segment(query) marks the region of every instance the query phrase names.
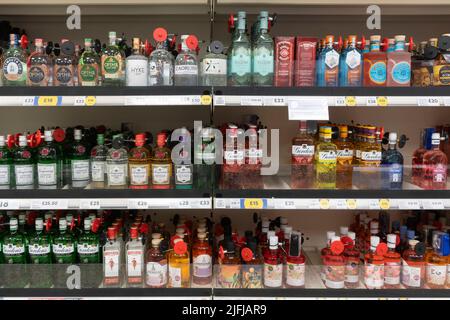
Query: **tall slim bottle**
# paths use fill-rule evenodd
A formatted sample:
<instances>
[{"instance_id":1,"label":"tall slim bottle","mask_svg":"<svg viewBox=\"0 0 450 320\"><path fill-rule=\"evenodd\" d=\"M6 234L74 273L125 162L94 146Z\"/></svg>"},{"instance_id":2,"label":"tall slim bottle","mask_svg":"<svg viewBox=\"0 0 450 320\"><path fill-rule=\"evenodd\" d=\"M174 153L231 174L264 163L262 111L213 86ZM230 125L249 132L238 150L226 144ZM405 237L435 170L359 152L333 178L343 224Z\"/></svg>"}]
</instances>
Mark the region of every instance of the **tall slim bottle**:
<instances>
[{"instance_id":1,"label":"tall slim bottle","mask_svg":"<svg viewBox=\"0 0 450 320\"><path fill-rule=\"evenodd\" d=\"M346 87L356 87L361 86L362 74L362 55L360 51L356 46L357 42L357 38L356 35L349 35L348 38L348 46L343 51L340 56L339 71L339 86Z\"/></svg>"},{"instance_id":2,"label":"tall slim bottle","mask_svg":"<svg viewBox=\"0 0 450 320\"><path fill-rule=\"evenodd\" d=\"M337 148L335 144L331 142L331 127L320 127L320 141L317 145L315 153L316 175L316 184L319 189L336 189L336 175L337 153Z\"/></svg>"},{"instance_id":3,"label":"tall slim bottle","mask_svg":"<svg viewBox=\"0 0 450 320\"><path fill-rule=\"evenodd\" d=\"M273 86L274 66L274 43L272 37L268 33L268 12L263 10L260 14L259 33L257 38L253 45L252 60L252 82L254 86Z\"/></svg>"},{"instance_id":4,"label":"tall slim bottle","mask_svg":"<svg viewBox=\"0 0 450 320\"><path fill-rule=\"evenodd\" d=\"M334 36L330 35L327 35L325 41L325 46L320 53L317 62L317 85L321 87L334 87L338 86L339 71L339 67L340 57L338 52L334 48Z\"/></svg>"},{"instance_id":5,"label":"tall slim bottle","mask_svg":"<svg viewBox=\"0 0 450 320\"><path fill-rule=\"evenodd\" d=\"M15 185L17 189L33 189L35 184L35 160L30 149L27 144L27 140L26 136L19 136L19 146L13 151L14 165L14 169Z\"/></svg>"},{"instance_id":6,"label":"tall slim bottle","mask_svg":"<svg viewBox=\"0 0 450 320\"><path fill-rule=\"evenodd\" d=\"M306 189L313 188L315 179L314 174L314 162L315 146L314 137L307 132L307 121L299 121L299 131L292 141L291 164L292 168L291 177L291 184L293 189L305 188Z\"/></svg>"},{"instance_id":7,"label":"tall slim bottle","mask_svg":"<svg viewBox=\"0 0 450 320\"><path fill-rule=\"evenodd\" d=\"M0 189L9 189L13 184L13 153L6 145L5 137L0 135Z\"/></svg>"},{"instance_id":8,"label":"tall slim bottle","mask_svg":"<svg viewBox=\"0 0 450 320\"><path fill-rule=\"evenodd\" d=\"M402 189L403 183L403 157L401 153L396 149L397 143L397 133L393 132L389 132L389 144L388 149L382 152L382 159L381 163L382 167L382 183L383 189Z\"/></svg>"},{"instance_id":9,"label":"tall slim bottle","mask_svg":"<svg viewBox=\"0 0 450 320\"><path fill-rule=\"evenodd\" d=\"M246 23L245 12L244 15L238 15L237 30L236 36L233 39L231 50L228 54L229 63L228 64L229 71L228 78L228 85L233 86L249 86L251 83L252 74L251 51L251 45L246 33Z\"/></svg>"},{"instance_id":10,"label":"tall slim bottle","mask_svg":"<svg viewBox=\"0 0 450 320\"><path fill-rule=\"evenodd\" d=\"M104 144L104 134L97 134L97 146L91 149L90 158L91 184L93 188L102 188L105 186L106 172L106 159L108 152L109 148Z\"/></svg>"},{"instance_id":11,"label":"tall slim bottle","mask_svg":"<svg viewBox=\"0 0 450 320\"><path fill-rule=\"evenodd\" d=\"M82 131L78 129L74 129L74 143L70 146L69 157L71 177L71 186L74 188L82 188L86 187L89 183L90 175L90 164L89 160L90 156L87 146L83 140L82 142Z\"/></svg>"},{"instance_id":12,"label":"tall slim bottle","mask_svg":"<svg viewBox=\"0 0 450 320\"><path fill-rule=\"evenodd\" d=\"M148 61L147 57L142 54L141 42L140 38L133 38L133 54L126 58L126 86L147 86L149 74L148 69Z\"/></svg>"}]
</instances>

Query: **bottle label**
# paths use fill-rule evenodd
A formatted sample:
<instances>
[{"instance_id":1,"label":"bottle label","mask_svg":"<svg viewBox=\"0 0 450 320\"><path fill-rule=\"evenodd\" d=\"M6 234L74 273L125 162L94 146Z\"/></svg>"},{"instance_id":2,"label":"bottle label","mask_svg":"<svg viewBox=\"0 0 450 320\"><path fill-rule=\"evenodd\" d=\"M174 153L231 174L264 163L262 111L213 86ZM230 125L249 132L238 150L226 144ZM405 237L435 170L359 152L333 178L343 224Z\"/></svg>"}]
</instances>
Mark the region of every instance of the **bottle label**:
<instances>
[{"instance_id":1,"label":"bottle label","mask_svg":"<svg viewBox=\"0 0 450 320\"><path fill-rule=\"evenodd\" d=\"M82 181L89 180L89 160L72 160L71 163L72 177L72 181Z\"/></svg>"},{"instance_id":2,"label":"bottle label","mask_svg":"<svg viewBox=\"0 0 450 320\"><path fill-rule=\"evenodd\" d=\"M324 266L325 270L325 284L327 288L339 289L344 288L345 282L345 265L326 265Z\"/></svg>"},{"instance_id":3,"label":"bottle label","mask_svg":"<svg viewBox=\"0 0 450 320\"><path fill-rule=\"evenodd\" d=\"M380 288L383 286L384 282L384 264L374 264L368 263L365 265L364 272L364 282L367 287L372 288Z\"/></svg>"},{"instance_id":4,"label":"bottle label","mask_svg":"<svg viewBox=\"0 0 450 320\"><path fill-rule=\"evenodd\" d=\"M370 79L373 83L383 85L386 81L386 63L383 61L378 61L380 62L376 62L370 66L369 73L369 77Z\"/></svg>"},{"instance_id":5,"label":"bottle label","mask_svg":"<svg viewBox=\"0 0 450 320\"><path fill-rule=\"evenodd\" d=\"M91 64L85 64L83 65L79 65L79 80L82 86L96 86L98 81L98 69L97 65Z\"/></svg>"},{"instance_id":6,"label":"bottle label","mask_svg":"<svg viewBox=\"0 0 450 320\"><path fill-rule=\"evenodd\" d=\"M341 150L337 150L337 156L336 156L338 160L349 160L353 159L353 150L347 149L343 149Z\"/></svg>"},{"instance_id":7,"label":"bottle label","mask_svg":"<svg viewBox=\"0 0 450 320\"><path fill-rule=\"evenodd\" d=\"M274 265L265 263L264 266L264 285L268 287L281 287L282 283L283 265L281 264Z\"/></svg>"},{"instance_id":8,"label":"bottle label","mask_svg":"<svg viewBox=\"0 0 450 320\"><path fill-rule=\"evenodd\" d=\"M332 69L336 68L339 64L339 54L334 50L329 50L325 55L325 62L326 66L330 69Z\"/></svg>"},{"instance_id":9,"label":"bottle label","mask_svg":"<svg viewBox=\"0 0 450 320\"><path fill-rule=\"evenodd\" d=\"M9 57L7 58L6 58L3 64L3 74L5 78L9 81L17 81L24 80L27 73L27 65L15 57Z\"/></svg>"},{"instance_id":10,"label":"bottle label","mask_svg":"<svg viewBox=\"0 0 450 320\"><path fill-rule=\"evenodd\" d=\"M102 59L102 72L105 79L117 79L121 78L122 74L122 57L119 53L115 56L109 56L103 55L101 61Z\"/></svg>"},{"instance_id":11,"label":"bottle label","mask_svg":"<svg viewBox=\"0 0 450 320\"><path fill-rule=\"evenodd\" d=\"M50 244L47 245L31 244L29 245L28 246L28 251L30 255L46 255L50 253Z\"/></svg>"},{"instance_id":12,"label":"bottle label","mask_svg":"<svg viewBox=\"0 0 450 320\"><path fill-rule=\"evenodd\" d=\"M155 184L163 185L170 184L170 177L171 165L169 164L153 164L152 167L152 183Z\"/></svg>"},{"instance_id":13,"label":"bottle label","mask_svg":"<svg viewBox=\"0 0 450 320\"><path fill-rule=\"evenodd\" d=\"M108 172L107 173L108 180L108 184L114 186L119 186L124 185L126 184L127 172L127 165L125 164L111 164L107 165L107 167Z\"/></svg>"},{"instance_id":14,"label":"bottle label","mask_svg":"<svg viewBox=\"0 0 450 320\"><path fill-rule=\"evenodd\" d=\"M309 145L303 144L301 145L293 145L292 148L292 154L293 156L312 157L314 154L314 145Z\"/></svg>"},{"instance_id":15,"label":"bottle label","mask_svg":"<svg viewBox=\"0 0 450 320\"><path fill-rule=\"evenodd\" d=\"M227 63L226 59L210 58L204 58L202 62L202 74L207 75L226 75L227 69Z\"/></svg>"},{"instance_id":16,"label":"bottle label","mask_svg":"<svg viewBox=\"0 0 450 320\"><path fill-rule=\"evenodd\" d=\"M286 283L291 286L296 287L305 285L305 264L297 264L289 263L288 261L286 268L287 272L286 273Z\"/></svg>"},{"instance_id":17,"label":"bottle label","mask_svg":"<svg viewBox=\"0 0 450 320\"><path fill-rule=\"evenodd\" d=\"M176 184L188 184L192 182L192 166L190 165L177 165L175 169L176 173Z\"/></svg>"},{"instance_id":18,"label":"bottle label","mask_svg":"<svg viewBox=\"0 0 450 320\"><path fill-rule=\"evenodd\" d=\"M149 66L150 81L150 85L172 85L172 78L173 68L171 64L169 63L150 61Z\"/></svg>"},{"instance_id":19,"label":"bottle label","mask_svg":"<svg viewBox=\"0 0 450 320\"><path fill-rule=\"evenodd\" d=\"M127 258L127 276L130 277L141 277L143 274L143 251L138 249L131 249L126 252Z\"/></svg>"},{"instance_id":20,"label":"bottle label","mask_svg":"<svg viewBox=\"0 0 450 320\"><path fill-rule=\"evenodd\" d=\"M10 183L10 165L0 165L0 185L9 185Z\"/></svg>"},{"instance_id":21,"label":"bottle label","mask_svg":"<svg viewBox=\"0 0 450 320\"><path fill-rule=\"evenodd\" d=\"M146 59L144 60L126 60L126 82L127 86L147 86L148 80L148 64Z\"/></svg>"},{"instance_id":22,"label":"bottle label","mask_svg":"<svg viewBox=\"0 0 450 320\"><path fill-rule=\"evenodd\" d=\"M79 255L90 255L97 254L99 251L99 246L98 244L94 244L92 245L87 243L77 244L77 251Z\"/></svg>"},{"instance_id":23,"label":"bottle label","mask_svg":"<svg viewBox=\"0 0 450 320\"><path fill-rule=\"evenodd\" d=\"M248 158L254 159L261 158L263 155L263 151L262 149L250 148L245 150L245 157Z\"/></svg>"},{"instance_id":24,"label":"bottle label","mask_svg":"<svg viewBox=\"0 0 450 320\"><path fill-rule=\"evenodd\" d=\"M70 86L74 85L73 84L73 66L71 65L69 66L55 66L55 85Z\"/></svg>"},{"instance_id":25,"label":"bottle label","mask_svg":"<svg viewBox=\"0 0 450 320\"><path fill-rule=\"evenodd\" d=\"M16 180L16 184L20 186L27 185L32 185L34 182L34 172L33 174L34 169L33 165L15 165L14 167L14 171Z\"/></svg>"},{"instance_id":26,"label":"bottle label","mask_svg":"<svg viewBox=\"0 0 450 320\"><path fill-rule=\"evenodd\" d=\"M174 288L178 288L182 287L182 276L181 278L182 269L180 268L176 268L172 266L169 265L169 286Z\"/></svg>"},{"instance_id":27,"label":"bottle label","mask_svg":"<svg viewBox=\"0 0 450 320\"><path fill-rule=\"evenodd\" d=\"M258 74L262 76L266 76L274 73L274 60L273 51L272 51L265 47L259 47L261 48L256 48L254 51L253 68L253 72L254 74Z\"/></svg>"},{"instance_id":28,"label":"bottle label","mask_svg":"<svg viewBox=\"0 0 450 320\"><path fill-rule=\"evenodd\" d=\"M205 254L201 254L193 259L193 273L194 277L205 278L210 277L212 274L212 260L210 255Z\"/></svg>"},{"instance_id":29,"label":"bottle label","mask_svg":"<svg viewBox=\"0 0 450 320\"><path fill-rule=\"evenodd\" d=\"M360 66L361 62L361 54L356 50L352 50L348 52L347 52L345 61L347 65L350 69L354 69Z\"/></svg>"},{"instance_id":30,"label":"bottle label","mask_svg":"<svg viewBox=\"0 0 450 320\"><path fill-rule=\"evenodd\" d=\"M57 167L56 163L52 164L46 164L39 163L37 164L38 178L38 184L41 185L56 185L57 183Z\"/></svg>"},{"instance_id":31,"label":"bottle label","mask_svg":"<svg viewBox=\"0 0 450 320\"><path fill-rule=\"evenodd\" d=\"M224 159L228 162L243 161L244 159L244 151L242 150L233 150L229 151L225 150L224 153Z\"/></svg>"},{"instance_id":32,"label":"bottle label","mask_svg":"<svg viewBox=\"0 0 450 320\"><path fill-rule=\"evenodd\" d=\"M355 153L355 157L358 159L362 158L361 157L361 150L356 150Z\"/></svg>"},{"instance_id":33,"label":"bottle label","mask_svg":"<svg viewBox=\"0 0 450 320\"><path fill-rule=\"evenodd\" d=\"M263 267L259 265L243 265L242 268L242 287L245 288L261 288L262 286L263 271Z\"/></svg>"},{"instance_id":34,"label":"bottle label","mask_svg":"<svg viewBox=\"0 0 450 320\"><path fill-rule=\"evenodd\" d=\"M48 81L48 78L49 70L47 66L43 64L39 65L35 65L31 66L28 72L28 78L32 86L33 85L47 85Z\"/></svg>"},{"instance_id":35,"label":"bottle label","mask_svg":"<svg viewBox=\"0 0 450 320\"><path fill-rule=\"evenodd\" d=\"M109 250L105 250L103 255L104 257L104 276L107 277L118 277L119 275L119 262L120 252L119 250L115 250L107 249Z\"/></svg>"},{"instance_id":36,"label":"bottle label","mask_svg":"<svg viewBox=\"0 0 450 320\"><path fill-rule=\"evenodd\" d=\"M154 287L158 287L165 286L167 283L167 265L166 260L163 260L159 262L147 262L146 267L146 284L149 286Z\"/></svg>"},{"instance_id":37,"label":"bottle label","mask_svg":"<svg viewBox=\"0 0 450 320\"><path fill-rule=\"evenodd\" d=\"M345 267L345 282L350 283L358 283L359 281L359 260L355 259L348 258Z\"/></svg>"},{"instance_id":38,"label":"bottle label","mask_svg":"<svg viewBox=\"0 0 450 320\"><path fill-rule=\"evenodd\" d=\"M241 266L239 265L228 265L222 264L221 266L220 264L219 278L218 280L221 287L224 288L240 288L241 286L240 273L241 275Z\"/></svg>"},{"instance_id":39,"label":"bottle label","mask_svg":"<svg viewBox=\"0 0 450 320\"><path fill-rule=\"evenodd\" d=\"M447 178L447 167L441 164L436 164L438 165L433 166L433 171L432 175L433 177L433 182L439 183L443 183L446 182Z\"/></svg>"},{"instance_id":40,"label":"bottle label","mask_svg":"<svg viewBox=\"0 0 450 320\"><path fill-rule=\"evenodd\" d=\"M319 161L322 162L328 163L328 162L332 163L336 163L337 155L335 151L320 151L319 154Z\"/></svg>"},{"instance_id":41,"label":"bottle label","mask_svg":"<svg viewBox=\"0 0 450 320\"><path fill-rule=\"evenodd\" d=\"M239 76L243 76L251 73L251 53L249 48L241 47L239 47L235 49L231 58L231 64L230 69L232 74L236 74Z\"/></svg>"},{"instance_id":42,"label":"bottle label","mask_svg":"<svg viewBox=\"0 0 450 320\"><path fill-rule=\"evenodd\" d=\"M73 253L74 253L75 248L73 243L71 244L65 243L67 244L60 243L58 244L53 244L52 246L52 250L55 255L69 255Z\"/></svg>"},{"instance_id":43,"label":"bottle label","mask_svg":"<svg viewBox=\"0 0 450 320\"><path fill-rule=\"evenodd\" d=\"M447 265L428 264L426 268L426 273L427 283L432 285L441 286L445 285L446 281L447 271Z\"/></svg>"},{"instance_id":44,"label":"bottle label","mask_svg":"<svg viewBox=\"0 0 450 320\"><path fill-rule=\"evenodd\" d=\"M390 165L389 166L389 182L392 183L398 183L402 182L403 174L403 166L399 164L392 164Z\"/></svg>"},{"instance_id":45,"label":"bottle label","mask_svg":"<svg viewBox=\"0 0 450 320\"><path fill-rule=\"evenodd\" d=\"M402 276L401 274L402 284L403 284L410 287L419 287L421 286L422 268L418 267L414 267L409 265L408 264L403 258L402 263Z\"/></svg>"},{"instance_id":46,"label":"bottle label","mask_svg":"<svg viewBox=\"0 0 450 320\"><path fill-rule=\"evenodd\" d=\"M393 67L391 71L391 74L393 81L399 84L409 84L411 80L411 64L405 61L401 61L403 62L396 63Z\"/></svg>"},{"instance_id":47,"label":"bottle label","mask_svg":"<svg viewBox=\"0 0 450 320\"><path fill-rule=\"evenodd\" d=\"M196 65L175 65L175 75L197 75L198 73L198 66Z\"/></svg>"},{"instance_id":48,"label":"bottle label","mask_svg":"<svg viewBox=\"0 0 450 320\"><path fill-rule=\"evenodd\" d=\"M382 157L382 153L379 151L372 150L374 151L366 152L362 151L360 156L361 160L366 161L381 161Z\"/></svg>"},{"instance_id":49,"label":"bottle label","mask_svg":"<svg viewBox=\"0 0 450 320\"><path fill-rule=\"evenodd\" d=\"M149 183L149 179L150 165L148 164L138 165L134 164L130 164L130 184L133 185L146 185Z\"/></svg>"},{"instance_id":50,"label":"bottle label","mask_svg":"<svg viewBox=\"0 0 450 320\"><path fill-rule=\"evenodd\" d=\"M384 283L390 285L396 285L400 284L401 267L401 263L399 262L385 262L384 269Z\"/></svg>"},{"instance_id":51,"label":"bottle label","mask_svg":"<svg viewBox=\"0 0 450 320\"><path fill-rule=\"evenodd\" d=\"M9 256L15 256L20 255L25 253L25 247L23 244L19 245L15 244L3 244L2 248L3 250L3 254Z\"/></svg>"},{"instance_id":52,"label":"bottle label","mask_svg":"<svg viewBox=\"0 0 450 320\"><path fill-rule=\"evenodd\" d=\"M92 161L91 164L91 171L92 181L97 182L104 182L106 169L106 162L104 161Z\"/></svg>"}]
</instances>

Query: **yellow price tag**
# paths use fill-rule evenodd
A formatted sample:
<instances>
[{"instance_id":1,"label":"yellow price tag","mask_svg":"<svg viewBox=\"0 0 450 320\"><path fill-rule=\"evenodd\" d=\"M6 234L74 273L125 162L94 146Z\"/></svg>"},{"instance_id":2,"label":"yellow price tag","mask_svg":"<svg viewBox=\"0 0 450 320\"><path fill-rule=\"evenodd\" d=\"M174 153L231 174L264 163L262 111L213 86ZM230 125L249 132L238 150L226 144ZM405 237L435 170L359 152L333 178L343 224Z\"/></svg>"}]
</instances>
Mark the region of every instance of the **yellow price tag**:
<instances>
[{"instance_id":1,"label":"yellow price tag","mask_svg":"<svg viewBox=\"0 0 450 320\"><path fill-rule=\"evenodd\" d=\"M212 97L209 95L202 95L201 98L201 104L204 105L210 105L212 102Z\"/></svg>"},{"instance_id":2,"label":"yellow price tag","mask_svg":"<svg viewBox=\"0 0 450 320\"><path fill-rule=\"evenodd\" d=\"M346 201L348 209L349 209L353 210L357 208L357 204L355 199L347 199Z\"/></svg>"},{"instance_id":3,"label":"yellow price tag","mask_svg":"<svg viewBox=\"0 0 450 320\"><path fill-rule=\"evenodd\" d=\"M247 209L261 209L264 207L264 203L262 199L245 199L244 202L244 208Z\"/></svg>"},{"instance_id":4,"label":"yellow price tag","mask_svg":"<svg viewBox=\"0 0 450 320\"><path fill-rule=\"evenodd\" d=\"M38 99L38 106L57 106L59 100L57 96L40 96Z\"/></svg>"},{"instance_id":5,"label":"yellow price tag","mask_svg":"<svg viewBox=\"0 0 450 320\"><path fill-rule=\"evenodd\" d=\"M389 210L390 206L390 203L389 199L381 199L379 200L380 208L383 210Z\"/></svg>"},{"instance_id":6,"label":"yellow price tag","mask_svg":"<svg viewBox=\"0 0 450 320\"><path fill-rule=\"evenodd\" d=\"M94 106L96 103L96 97L94 96L87 96L85 99L85 105L88 106Z\"/></svg>"},{"instance_id":7,"label":"yellow price tag","mask_svg":"<svg viewBox=\"0 0 450 320\"><path fill-rule=\"evenodd\" d=\"M329 209L330 205L329 200L327 199L320 199L319 204L320 202L320 208L325 210Z\"/></svg>"},{"instance_id":8,"label":"yellow price tag","mask_svg":"<svg viewBox=\"0 0 450 320\"><path fill-rule=\"evenodd\" d=\"M377 97L377 105L383 107L389 106L388 105L388 101L387 97L383 96L379 96L381 97Z\"/></svg>"},{"instance_id":9,"label":"yellow price tag","mask_svg":"<svg viewBox=\"0 0 450 320\"><path fill-rule=\"evenodd\" d=\"M346 106L352 107L356 106L356 98L353 96L348 96L345 98L345 102Z\"/></svg>"}]
</instances>

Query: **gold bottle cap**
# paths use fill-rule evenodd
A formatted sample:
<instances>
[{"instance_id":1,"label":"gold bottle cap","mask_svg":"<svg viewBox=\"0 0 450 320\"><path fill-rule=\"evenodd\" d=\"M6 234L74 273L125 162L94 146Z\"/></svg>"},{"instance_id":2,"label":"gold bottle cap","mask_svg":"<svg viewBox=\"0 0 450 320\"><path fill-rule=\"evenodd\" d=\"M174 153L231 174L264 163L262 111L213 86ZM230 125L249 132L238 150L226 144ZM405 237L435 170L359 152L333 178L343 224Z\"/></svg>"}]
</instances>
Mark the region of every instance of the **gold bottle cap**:
<instances>
[{"instance_id":1,"label":"gold bottle cap","mask_svg":"<svg viewBox=\"0 0 450 320\"><path fill-rule=\"evenodd\" d=\"M133 38L132 43L133 41L133 49L135 50L139 50L141 45L141 43L140 38Z\"/></svg>"},{"instance_id":2,"label":"gold bottle cap","mask_svg":"<svg viewBox=\"0 0 450 320\"><path fill-rule=\"evenodd\" d=\"M406 38L406 36L404 35L396 35L395 37L395 41L398 42L405 42Z\"/></svg>"},{"instance_id":3,"label":"gold bottle cap","mask_svg":"<svg viewBox=\"0 0 450 320\"><path fill-rule=\"evenodd\" d=\"M370 37L370 41L372 42L381 41L381 36L379 35L373 35L371 36Z\"/></svg>"}]
</instances>

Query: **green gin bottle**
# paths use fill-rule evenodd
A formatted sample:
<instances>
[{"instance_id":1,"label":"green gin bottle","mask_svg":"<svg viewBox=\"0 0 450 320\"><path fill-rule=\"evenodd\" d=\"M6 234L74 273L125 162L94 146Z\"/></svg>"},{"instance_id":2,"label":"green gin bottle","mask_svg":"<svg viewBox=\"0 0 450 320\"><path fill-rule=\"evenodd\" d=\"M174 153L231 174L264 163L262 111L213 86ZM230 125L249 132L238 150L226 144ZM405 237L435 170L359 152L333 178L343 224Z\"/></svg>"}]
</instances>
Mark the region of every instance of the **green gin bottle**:
<instances>
[{"instance_id":1,"label":"green gin bottle","mask_svg":"<svg viewBox=\"0 0 450 320\"><path fill-rule=\"evenodd\" d=\"M85 49L78 62L78 80L80 86L99 86L99 66L100 64L98 55L92 50L92 39L88 38L85 38Z\"/></svg>"},{"instance_id":2,"label":"green gin bottle","mask_svg":"<svg viewBox=\"0 0 450 320\"><path fill-rule=\"evenodd\" d=\"M51 279L52 275L51 264L52 260L51 253L51 243L52 241L50 235L44 231L44 224L42 218L37 218L35 221L35 231L29 236L28 247L29 259L31 264L29 268L30 282L30 286L36 288L47 288L51 287L52 283Z\"/></svg>"},{"instance_id":3,"label":"green gin bottle","mask_svg":"<svg viewBox=\"0 0 450 320\"><path fill-rule=\"evenodd\" d=\"M52 247L53 254L54 260L55 265L53 266L54 284L56 288L62 288L67 287L67 279L68 275L66 273L67 267L72 264L76 263L76 242L72 234L67 229L67 222L66 218L60 218L59 223L59 230L58 234L54 237Z\"/></svg>"},{"instance_id":4,"label":"green gin bottle","mask_svg":"<svg viewBox=\"0 0 450 320\"><path fill-rule=\"evenodd\" d=\"M44 131L44 136L45 142L38 148L37 155L37 177L38 187L41 189L54 189L59 188L62 180L61 165L61 160L62 156L60 152L61 149L53 142L52 132L48 130Z\"/></svg>"},{"instance_id":5,"label":"green gin bottle","mask_svg":"<svg viewBox=\"0 0 450 320\"><path fill-rule=\"evenodd\" d=\"M28 282L27 276L26 259L26 248L27 242L25 236L18 231L18 222L17 218L11 218L9 222L9 233L6 234L3 240L2 248L5 265L1 266L3 267L3 273L6 287L15 288L22 288L26 286Z\"/></svg>"},{"instance_id":6,"label":"green gin bottle","mask_svg":"<svg viewBox=\"0 0 450 320\"><path fill-rule=\"evenodd\" d=\"M102 78L102 85L111 86L120 86L124 85L125 81L125 56L124 52L120 49L116 43L116 32L109 32L109 45L102 50L101 62Z\"/></svg>"},{"instance_id":7,"label":"green gin bottle","mask_svg":"<svg viewBox=\"0 0 450 320\"><path fill-rule=\"evenodd\" d=\"M27 54L19 45L18 34L10 34L10 48L4 53L3 58L2 70L3 82L3 86L26 86L27 80Z\"/></svg>"},{"instance_id":8,"label":"green gin bottle","mask_svg":"<svg viewBox=\"0 0 450 320\"><path fill-rule=\"evenodd\" d=\"M237 32L237 36L233 38L232 48L229 54L229 70L228 81L229 85L234 86L249 86L251 83L251 46L250 42L246 33L246 24L245 15L240 14L242 15L238 15Z\"/></svg>"},{"instance_id":9,"label":"green gin bottle","mask_svg":"<svg viewBox=\"0 0 450 320\"><path fill-rule=\"evenodd\" d=\"M19 146L14 150L13 154L14 164L13 163L14 169L15 183L17 189L33 189L35 182L35 163L34 158L30 149L27 144L27 140L26 136L19 136Z\"/></svg>"},{"instance_id":10,"label":"green gin bottle","mask_svg":"<svg viewBox=\"0 0 450 320\"><path fill-rule=\"evenodd\" d=\"M0 135L0 189L9 189L12 184L12 180L13 176L12 173L13 159L13 155L9 148L6 145L5 137Z\"/></svg>"},{"instance_id":11,"label":"green gin bottle","mask_svg":"<svg viewBox=\"0 0 450 320\"><path fill-rule=\"evenodd\" d=\"M268 33L268 11L262 11L260 15L259 31L259 35L256 40L253 47L252 57L253 81L253 85L258 86L273 86L274 64L274 43L272 38Z\"/></svg>"},{"instance_id":12,"label":"green gin bottle","mask_svg":"<svg viewBox=\"0 0 450 320\"><path fill-rule=\"evenodd\" d=\"M93 232L93 224L95 221L88 218L84 219L84 230L80 235L77 242L77 251L80 264L81 263L80 267L81 271L81 284L82 288L98 287L98 286L102 281L102 271L101 256L99 248L100 246L100 242L99 235Z\"/></svg>"},{"instance_id":13,"label":"green gin bottle","mask_svg":"<svg viewBox=\"0 0 450 320\"><path fill-rule=\"evenodd\" d=\"M84 188L88 185L90 176L89 168L90 164L89 160L90 156L86 146L82 140L82 133L80 129L75 129L74 134L74 141L70 148L69 154L70 170L70 176L71 184L73 188Z\"/></svg>"}]
</instances>

